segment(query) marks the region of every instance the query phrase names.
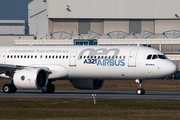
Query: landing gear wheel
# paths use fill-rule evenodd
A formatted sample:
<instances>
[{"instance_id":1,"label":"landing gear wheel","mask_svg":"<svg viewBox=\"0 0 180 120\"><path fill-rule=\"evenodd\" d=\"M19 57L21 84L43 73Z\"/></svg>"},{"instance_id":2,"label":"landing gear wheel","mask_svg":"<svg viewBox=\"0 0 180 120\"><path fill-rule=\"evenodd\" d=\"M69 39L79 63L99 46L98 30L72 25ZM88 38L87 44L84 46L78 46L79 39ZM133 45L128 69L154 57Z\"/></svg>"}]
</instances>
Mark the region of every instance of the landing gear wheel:
<instances>
[{"instance_id":1,"label":"landing gear wheel","mask_svg":"<svg viewBox=\"0 0 180 120\"><path fill-rule=\"evenodd\" d=\"M3 92L6 93L14 93L18 90L17 89L14 84L5 84L3 87Z\"/></svg>"},{"instance_id":2,"label":"landing gear wheel","mask_svg":"<svg viewBox=\"0 0 180 120\"><path fill-rule=\"evenodd\" d=\"M12 90L11 88L11 93L16 93L17 89L14 84L11 84Z\"/></svg>"},{"instance_id":3,"label":"landing gear wheel","mask_svg":"<svg viewBox=\"0 0 180 120\"><path fill-rule=\"evenodd\" d=\"M136 93L139 95L144 95L145 94L145 90L143 89L137 89Z\"/></svg>"},{"instance_id":4,"label":"landing gear wheel","mask_svg":"<svg viewBox=\"0 0 180 120\"><path fill-rule=\"evenodd\" d=\"M135 81L138 86L138 88L136 92L138 95L144 95L145 94L145 90L143 88L142 90L142 85L140 84L144 81L142 80L136 79Z\"/></svg>"},{"instance_id":5,"label":"landing gear wheel","mask_svg":"<svg viewBox=\"0 0 180 120\"><path fill-rule=\"evenodd\" d=\"M55 89L55 86L52 84L46 84L48 85L44 88L42 90L43 93L54 93Z\"/></svg>"},{"instance_id":6,"label":"landing gear wheel","mask_svg":"<svg viewBox=\"0 0 180 120\"><path fill-rule=\"evenodd\" d=\"M11 93L11 90L12 88L10 84L5 84L3 87L3 92L6 93Z\"/></svg>"}]
</instances>

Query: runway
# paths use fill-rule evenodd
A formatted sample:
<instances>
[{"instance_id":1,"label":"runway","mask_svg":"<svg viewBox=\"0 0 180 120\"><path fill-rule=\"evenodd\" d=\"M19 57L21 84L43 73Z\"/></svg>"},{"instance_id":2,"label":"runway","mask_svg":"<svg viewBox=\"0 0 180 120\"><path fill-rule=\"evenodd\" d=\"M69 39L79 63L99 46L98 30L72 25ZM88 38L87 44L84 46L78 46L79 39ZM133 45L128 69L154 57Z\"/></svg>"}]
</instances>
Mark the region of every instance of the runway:
<instances>
[{"instance_id":1,"label":"runway","mask_svg":"<svg viewBox=\"0 0 180 120\"><path fill-rule=\"evenodd\" d=\"M122 100L120 99L138 100L180 100L180 92L156 91L146 91L145 95L137 95L135 91L114 91L96 90L57 90L52 94L45 94L40 91L42 90L19 90L15 93L3 93L2 89L1 91L0 89L0 98L37 98L56 99L90 99L92 98L92 94L96 94L96 99L117 99Z\"/></svg>"}]
</instances>

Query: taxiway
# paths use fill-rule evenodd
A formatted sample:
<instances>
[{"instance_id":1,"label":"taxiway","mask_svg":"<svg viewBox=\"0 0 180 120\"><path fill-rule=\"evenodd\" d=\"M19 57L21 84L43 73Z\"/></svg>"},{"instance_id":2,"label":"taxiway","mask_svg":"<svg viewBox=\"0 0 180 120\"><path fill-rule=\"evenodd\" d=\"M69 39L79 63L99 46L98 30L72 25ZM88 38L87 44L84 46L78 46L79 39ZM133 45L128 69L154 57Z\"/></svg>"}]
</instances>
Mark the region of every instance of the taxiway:
<instances>
[{"instance_id":1,"label":"taxiway","mask_svg":"<svg viewBox=\"0 0 180 120\"><path fill-rule=\"evenodd\" d=\"M114 91L96 90L57 90L52 94L45 94L40 91L42 90L19 90L15 93L3 93L2 89L1 91L0 89L0 98L38 98L57 99L85 99L92 98L92 94L96 94L96 99L121 99L140 100L180 100L180 92L159 91L146 91L145 95L137 95L135 91Z\"/></svg>"}]
</instances>

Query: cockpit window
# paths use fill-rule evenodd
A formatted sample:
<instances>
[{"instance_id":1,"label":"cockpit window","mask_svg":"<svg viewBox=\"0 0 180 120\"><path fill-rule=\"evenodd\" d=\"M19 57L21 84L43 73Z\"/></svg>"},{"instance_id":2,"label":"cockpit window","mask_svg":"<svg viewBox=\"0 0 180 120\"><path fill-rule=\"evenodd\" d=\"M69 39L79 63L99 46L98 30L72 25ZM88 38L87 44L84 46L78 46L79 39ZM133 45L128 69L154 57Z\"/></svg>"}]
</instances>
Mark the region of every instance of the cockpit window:
<instances>
[{"instance_id":1,"label":"cockpit window","mask_svg":"<svg viewBox=\"0 0 180 120\"><path fill-rule=\"evenodd\" d=\"M158 59L158 56L157 55L153 55L153 58L151 59Z\"/></svg>"},{"instance_id":2,"label":"cockpit window","mask_svg":"<svg viewBox=\"0 0 180 120\"><path fill-rule=\"evenodd\" d=\"M148 55L147 58L147 59L151 59L152 55Z\"/></svg>"},{"instance_id":3,"label":"cockpit window","mask_svg":"<svg viewBox=\"0 0 180 120\"><path fill-rule=\"evenodd\" d=\"M168 58L164 55L151 55L151 54L147 56L147 58L148 60L153 59L166 59Z\"/></svg>"},{"instance_id":4,"label":"cockpit window","mask_svg":"<svg viewBox=\"0 0 180 120\"><path fill-rule=\"evenodd\" d=\"M161 59L165 59L167 58L163 55L159 55L157 56Z\"/></svg>"}]
</instances>

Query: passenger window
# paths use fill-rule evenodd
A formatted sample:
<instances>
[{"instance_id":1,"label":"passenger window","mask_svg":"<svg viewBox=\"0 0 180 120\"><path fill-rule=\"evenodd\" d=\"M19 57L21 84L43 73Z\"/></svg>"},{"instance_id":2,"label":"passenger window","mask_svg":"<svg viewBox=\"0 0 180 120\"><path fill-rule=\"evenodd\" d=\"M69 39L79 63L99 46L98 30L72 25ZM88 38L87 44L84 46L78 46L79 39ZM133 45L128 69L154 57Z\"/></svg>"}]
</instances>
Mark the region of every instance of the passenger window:
<instances>
[{"instance_id":1,"label":"passenger window","mask_svg":"<svg viewBox=\"0 0 180 120\"><path fill-rule=\"evenodd\" d=\"M61 58L61 56L58 57Z\"/></svg>"},{"instance_id":2,"label":"passenger window","mask_svg":"<svg viewBox=\"0 0 180 120\"><path fill-rule=\"evenodd\" d=\"M16 57L19 58L19 55Z\"/></svg>"},{"instance_id":3,"label":"passenger window","mask_svg":"<svg viewBox=\"0 0 180 120\"><path fill-rule=\"evenodd\" d=\"M151 59L152 55L148 55L147 58L147 59Z\"/></svg>"},{"instance_id":4,"label":"passenger window","mask_svg":"<svg viewBox=\"0 0 180 120\"><path fill-rule=\"evenodd\" d=\"M39 57L42 58L42 55Z\"/></svg>"},{"instance_id":5,"label":"passenger window","mask_svg":"<svg viewBox=\"0 0 180 120\"><path fill-rule=\"evenodd\" d=\"M118 59L118 56L116 56L116 59Z\"/></svg>"},{"instance_id":6,"label":"passenger window","mask_svg":"<svg viewBox=\"0 0 180 120\"><path fill-rule=\"evenodd\" d=\"M96 56L93 57L96 59Z\"/></svg>"},{"instance_id":7,"label":"passenger window","mask_svg":"<svg viewBox=\"0 0 180 120\"><path fill-rule=\"evenodd\" d=\"M119 56L119 59L121 59L121 56Z\"/></svg>"},{"instance_id":8,"label":"passenger window","mask_svg":"<svg viewBox=\"0 0 180 120\"><path fill-rule=\"evenodd\" d=\"M56 60L58 57L59 56L56 56Z\"/></svg>"},{"instance_id":9,"label":"passenger window","mask_svg":"<svg viewBox=\"0 0 180 120\"><path fill-rule=\"evenodd\" d=\"M11 54L11 59L13 57Z\"/></svg>"},{"instance_id":10,"label":"passenger window","mask_svg":"<svg viewBox=\"0 0 180 120\"><path fill-rule=\"evenodd\" d=\"M51 57L54 58L54 56Z\"/></svg>"},{"instance_id":11,"label":"passenger window","mask_svg":"<svg viewBox=\"0 0 180 120\"><path fill-rule=\"evenodd\" d=\"M34 57L37 58L37 56Z\"/></svg>"},{"instance_id":12,"label":"passenger window","mask_svg":"<svg viewBox=\"0 0 180 120\"><path fill-rule=\"evenodd\" d=\"M44 57L47 58L47 55Z\"/></svg>"},{"instance_id":13,"label":"passenger window","mask_svg":"<svg viewBox=\"0 0 180 120\"><path fill-rule=\"evenodd\" d=\"M101 56L98 56L98 60L100 57Z\"/></svg>"},{"instance_id":14,"label":"passenger window","mask_svg":"<svg viewBox=\"0 0 180 120\"><path fill-rule=\"evenodd\" d=\"M111 56L109 56L109 59L111 59Z\"/></svg>"},{"instance_id":15,"label":"passenger window","mask_svg":"<svg viewBox=\"0 0 180 120\"><path fill-rule=\"evenodd\" d=\"M63 56L63 60L65 57L66 56Z\"/></svg>"},{"instance_id":16,"label":"passenger window","mask_svg":"<svg viewBox=\"0 0 180 120\"><path fill-rule=\"evenodd\" d=\"M107 56L105 56L105 59L107 59Z\"/></svg>"},{"instance_id":17,"label":"passenger window","mask_svg":"<svg viewBox=\"0 0 180 120\"><path fill-rule=\"evenodd\" d=\"M26 55L24 55L24 58L26 58Z\"/></svg>"},{"instance_id":18,"label":"passenger window","mask_svg":"<svg viewBox=\"0 0 180 120\"><path fill-rule=\"evenodd\" d=\"M16 58L16 55L14 55L14 58Z\"/></svg>"},{"instance_id":19,"label":"passenger window","mask_svg":"<svg viewBox=\"0 0 180 120\"><path fill-rule=\"evenodd\" d=\"M66 59L68 59L68 56L66 56Z\"/></svg>"},{"instance_id":20,"label":"passenger window","mask_svg":"<svg viewBox=\"0 0 180 120\"><path fill-rule=\"evenodd\" d=\"M51 56L48 57L51 58Z\"/></svg>"},{"instance_id":21,"label":"passenger window","mask_svg":"<svg viewBox=\"0 0 180 120\"><path fill-rule=\"evenodd\" d=\"M103 56L101 56L101 59L103 59Z\"/></svg>"},{"instance_id":22,"label":"passenger window","mask_svg":"<svg viewBox=\"0 0 180 120\"><path fill-rule=\"evenodd\" d=\"M125 59L125 56L123 56L123 59Z\"/></svg>"},{"instance_id":23,"label":"passenger window","mask_svg":"<svg viewBox=\"0 0 180 120\"><path fill-rule=\"evenodd\" d=\"M114 56L112 56L112 59L114 59Z\"/></svg>"},{"instance_id":24,"label":"passenger window","mask_svg":"<svg viewBox=\"0 0 180 120\"><path fill-rule=\"evenodd\" d=\"M91 56L91 60L93 57L94 56Z\"/></svg>"},{"instance_id":25,"label":"passenger window","mask_svg":"<svg viewBox=\"0 0 180 120\"><path fill-rule=\"evenodd\" d=\"M87 56L87 59L89 59L89 56Z\"/></svg>"},{"instance_id":26,"label":"passenger window","mask_svg":"<svg viewBox=\"0 0 180 120\"><path fill-rule=\"evenodd\" d=\"M84 60L86 57L87 56L84 56Z\"/></svg>"},{"instance_id":27,"label":"passenger window","mask_svg":"<svg viewBox=\"0 0 180 120\"><path fill-rule=\"evenodd\" d=\"M9 58L9 55L6 57Z\"/></svg>"},{"instance_id":28,"label":"passenger window","mask_svg":"<svg viewBox=\"0 0 180 120\"><path fill-rule=\"evenodd\" d=\"M29 55L26 57L29 58Z\"/></svg>"},{"instance_id":29,"label":"passenger window","mask_svg":"<svg viewBox=\"0 0 180 120\"><path fill-rule=\"evenodd\" d=\"M21 57L22 58L23 58L22 54Z\"/></svg>"},{"instance_id":30,"label":"passenger window","mask_svg":"<svg viewBox=\"0 0 180 120\"><path fill-rule=\"evenodd\" d=\"M80 56L80 59L82 59L82 56Z\"/></svg>"},{"instance_id":31,"label":"passenger window","mask_svg":"<svg viewBox=\"0 0 180 120\"><path fill-rule=\"evenodd\" d=\"M31 58L33 58L33 55L31 55Z\"/></svg>"},{"instance_id":32,"label":"passenger window","mask_svg":"<svg viewBox=\"0 0 180 120\"><path fill-rule=\"evenodd\" d=\"M158 56L157 55L153 55L153 58L151 59L158 59Z\"/></svg>"}]
</instances>

